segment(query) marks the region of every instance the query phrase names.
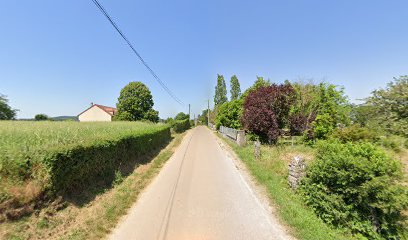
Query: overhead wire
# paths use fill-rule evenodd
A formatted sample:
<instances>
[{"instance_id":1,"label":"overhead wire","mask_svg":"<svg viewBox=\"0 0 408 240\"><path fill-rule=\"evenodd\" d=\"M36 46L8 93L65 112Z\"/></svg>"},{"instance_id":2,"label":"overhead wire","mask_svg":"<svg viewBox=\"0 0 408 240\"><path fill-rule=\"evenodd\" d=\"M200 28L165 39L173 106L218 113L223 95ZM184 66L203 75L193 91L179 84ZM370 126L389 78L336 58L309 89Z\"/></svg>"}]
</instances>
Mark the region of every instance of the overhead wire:
<instances>
[{"instance_id":1,"label":"overhead wire","mask_svg":"<svg viewBox=\"0 0 408 240\"><path fill-rule=\"evenodd\" d=\"M148 70L150 73L156 80L165 91L177 102L181 105L183 106L184 104L166 85L158 76L147 63L138 52L122 31L120 29L110 16L103 6L100 4L98 0L92 0L93 2L108 20L111 24L125 41L131 49L136 55L142 63Z\"/></svg>"}]
</instances>

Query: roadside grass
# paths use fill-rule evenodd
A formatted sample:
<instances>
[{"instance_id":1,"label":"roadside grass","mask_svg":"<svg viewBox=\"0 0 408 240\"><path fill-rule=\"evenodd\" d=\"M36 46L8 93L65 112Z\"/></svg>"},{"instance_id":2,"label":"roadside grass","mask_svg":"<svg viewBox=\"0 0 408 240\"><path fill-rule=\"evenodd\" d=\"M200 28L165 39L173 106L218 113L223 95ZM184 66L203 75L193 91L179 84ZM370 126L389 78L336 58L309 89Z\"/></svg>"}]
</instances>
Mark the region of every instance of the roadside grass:
<instances>
[{"instance_id":1,"label":"roadside grass","mask_svg":"<svg viewBox=\"0 0 408 240\"><path fill-rule=\"evenodd\" d=\"M261 158L255 161L253 145L248 145L244 147L240 147L235 143L225 138L218 134L221 139L229 145L236 154L245 164L252 175L254 176L258 183L265 187L273 205L275 206L279 217L284 224L288 226L292 235L298 239L311 240L344 239L353 239L352 235L346 232L331 228L315 215L313 211L304 204L300 196L296 195L294 191L289 188L287 179L288 173L288 165L293 156L298 155L302 155L308 161L312 161L315 151L310 147L301 145L272 147L268 146L261 146Z\"/></svg>"},{"instance_id":2,"label":"roadside grass","mask_svg":"<svg viewBox=\"0 0 408 240\"><path fill-rule=\"evenodd\" d=\"M117 224L120 219L135 202L142 191L159 172L164 163L171 157L175 150L180 144L186 133L181 134L176 134L171 142L155 156L150 156L151 162L137 166L133 172L127 176L123 176L119 173L116 173L112 188L107 188L100 192L94 199L83 206L69 203L66 208L58 211L51 208L46 208L37 213L14 222L7 222L0 225L0 239L11 239L15 240L32 239L65 239L69 240L92 239L100 239L106 236Z\"/></svg>"}]
</instances>

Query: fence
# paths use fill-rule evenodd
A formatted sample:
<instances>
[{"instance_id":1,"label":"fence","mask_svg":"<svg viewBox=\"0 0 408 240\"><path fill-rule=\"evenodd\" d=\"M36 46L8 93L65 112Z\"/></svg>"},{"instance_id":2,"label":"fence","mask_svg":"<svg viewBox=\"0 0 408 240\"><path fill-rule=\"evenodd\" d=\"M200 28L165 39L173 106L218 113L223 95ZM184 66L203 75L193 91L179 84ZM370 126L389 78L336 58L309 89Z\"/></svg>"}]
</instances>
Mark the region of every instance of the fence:
<instances>
[{"instance_id":1,"label":"fence","mask_svg":"<svg viewBox=\"0 0 408 240\"><path fill-rule=\"evenodd\" d=\"M237 140L237 135L238 131L235 129L230 128L222 126L220 126L219 132L229 137L234 140Z\"/></svg>"}]
</instances>

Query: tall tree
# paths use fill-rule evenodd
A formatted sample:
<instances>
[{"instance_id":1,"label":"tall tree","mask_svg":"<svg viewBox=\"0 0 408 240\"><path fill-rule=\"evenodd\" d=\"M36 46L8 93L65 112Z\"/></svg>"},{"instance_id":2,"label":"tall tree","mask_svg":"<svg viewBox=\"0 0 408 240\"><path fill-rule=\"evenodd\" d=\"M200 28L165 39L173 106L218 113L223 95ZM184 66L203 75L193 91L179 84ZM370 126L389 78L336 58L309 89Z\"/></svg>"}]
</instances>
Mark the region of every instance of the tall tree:
<instances>
[{"instance_id":1,"label":"tall tree","mask_svg":"<svg viewBox=\"0 0 408 240\"><path fill-rule=\"evenodd\" d=\"M17 110L11 108L8 104L8 100L6 97L6 96L0 94L0 120L11 120L15 119L16 114Z\"/></svg>"},{"instance_id":2,"label":"tall tree","mask_svg":"<svg viewBox=\"0 0 408 240\"><path fill-rule=\"evenodd\" d=\"M250 94L249 93L260 88L261 87L266 87L271 85L270 79L266 80L262 77L257 76L257 79L252 86L245 91L241 96L243 99Z\"/></svg>"},{"instance_id":3,"label":"tall tree","mask_svg":"<svg viewBox=\"0 0 408 240\"><path fill-rule=\"evenodd\" d=\"M395 80L387 84L387 88L383 89L375 90L372 94L372 96L367 99L367 104L375 109L374 113L372 117L376 122L376 125L382 126L386 130L399 135L408 136L408 75L402 76L393 79Z\"/></svg>"},{"instance_id":4,"label":"tall tree","mask_svg":"<svg viewBox=\"0 0 408 240\"><path fill-rule=\"evenodd\" d=\"M240 84L238 79L236 75L233 75L231 78L230 83L231 87L230 91L231 95L231 101L236 100L240 97L241 93Z\"/></svg>"},{"instance_id":5,"label":"tall tree","mask_svg":"<svg viewBox=\"0 0 408 240\"><path fill-rule=\"evenodd\" d=\"M223 75L218 74L217 77L217 84L215 88L215 93L214 100L215 106L218 106L228 101L227 96L226 84Z\"/></svg>"},{"instance_id":6,"label":"tall tree","mask_svg":"<svg viewBox=\"0 0 408 240\"><path fill-rule=\"evenodd\" d=\"M190 117L189 115L184 113L185 112L181 112L177 114L174 119L177 120L185 120L190 118Z\"/></svg>"},{"instance_id":7,"label":"tall tree","mask_svg":"<svg viewBox=\"0 0 408 240\"><path fill-rule=\"evenodd\" d=\"M121 90L117 105L118 113L115 117L116 120L135 121L142 120L146 120L154 122L158 122L159 118L158 115L158 111L156 111L152 108L154 104L152 95L150 91L147 86L140 82L131 82Z\"/></svg>"}]
</instances>

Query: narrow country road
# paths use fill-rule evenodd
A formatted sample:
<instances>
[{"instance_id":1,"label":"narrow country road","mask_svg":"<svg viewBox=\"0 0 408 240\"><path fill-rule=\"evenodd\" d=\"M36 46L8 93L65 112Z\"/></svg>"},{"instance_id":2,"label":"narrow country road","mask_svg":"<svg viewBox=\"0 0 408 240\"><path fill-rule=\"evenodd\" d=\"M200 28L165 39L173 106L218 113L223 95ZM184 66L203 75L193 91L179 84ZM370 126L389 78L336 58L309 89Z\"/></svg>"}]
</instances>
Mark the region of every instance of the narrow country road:
<instances>
[{"instance_id":1,"label":"narrow country road","mask_svg":"<svg viewBox=\"0 0 408 240\"><path fill-rule=\"evenodd\" d=\"M169 160L155 179L148 187L134 206L130 209L129 213L108 238L113 239L134 239L138 240L163 239L173 240L214 239L291 239L278 223L275 217L270 214L262 205L236 167L233 161L219 145L214 134L205 127L197 127L189 132L173 156Z\"/></svg>"}]
</instances>

